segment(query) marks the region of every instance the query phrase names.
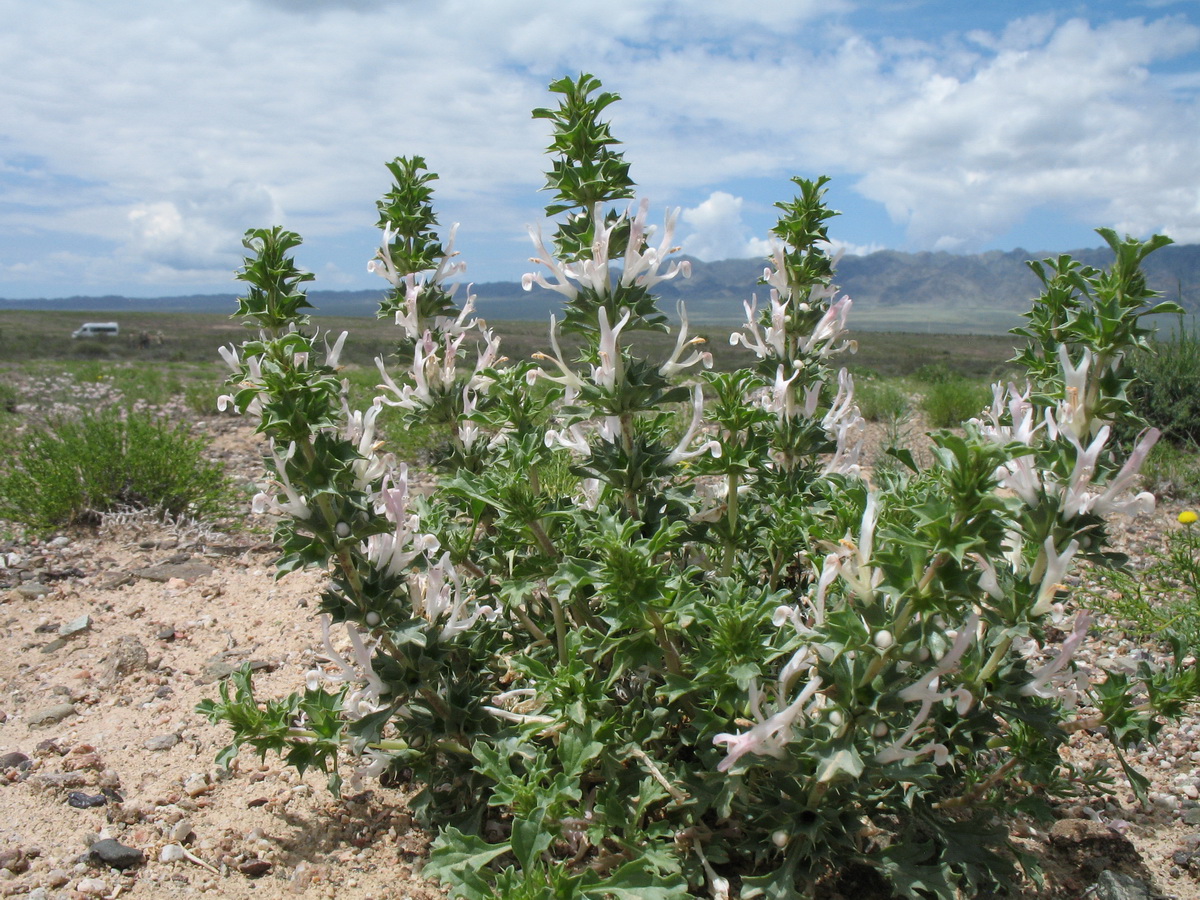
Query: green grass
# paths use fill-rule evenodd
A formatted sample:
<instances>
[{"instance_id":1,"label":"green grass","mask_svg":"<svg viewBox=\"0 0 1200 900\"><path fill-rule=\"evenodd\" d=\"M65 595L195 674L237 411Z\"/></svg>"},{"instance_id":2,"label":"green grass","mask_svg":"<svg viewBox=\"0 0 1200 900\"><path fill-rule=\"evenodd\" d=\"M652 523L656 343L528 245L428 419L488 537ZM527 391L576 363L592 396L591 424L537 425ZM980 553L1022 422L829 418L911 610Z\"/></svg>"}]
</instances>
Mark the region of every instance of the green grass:
<instances>
[{"instance_id":1,"label":"green grass","mask_svg":"<svg viewBox=\"0 0 1200 900\"><path fill-rule=\"evenodd\" d=\"M204 459L205 442L188 434L185 424L172 425L148 413L123 411L112 406L105 410L28 429L4 448L5 467L0 473L0 517L42 534L72 524L94 524L103 512L129 506L159 510L174 515L208 516L220 512L228 498L227 480L221 465Z\"/></svg>"}]
</instances>

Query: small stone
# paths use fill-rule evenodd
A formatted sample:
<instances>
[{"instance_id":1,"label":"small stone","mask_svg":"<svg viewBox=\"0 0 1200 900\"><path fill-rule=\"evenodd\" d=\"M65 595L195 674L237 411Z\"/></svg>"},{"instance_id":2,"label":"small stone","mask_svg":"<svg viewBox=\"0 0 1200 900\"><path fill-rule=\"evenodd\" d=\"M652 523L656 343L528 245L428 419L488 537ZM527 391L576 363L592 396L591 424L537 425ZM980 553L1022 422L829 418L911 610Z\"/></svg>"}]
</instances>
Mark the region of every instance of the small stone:
<instances>
[{"instance_id":1,"label":"small stone","mask_svg":"<svg viewBox=\"0 0 1200 900\"><path fill-rule=\"evenodd\" d=\"M186 778L183 784L184 792L190 797L194 798L202 795L212 790L212 786L205 775L197 773L193 773Z\"/></svg>"},{"instance_id":2,"label":"small stone","mask_svg":"<svg viewBox=\"0 0 1200 900\"><path fill-rule=\"evenodd\" d=\"M159 858L161 862L175 862L182 861L187 858L184 849L177 843L175 844L168 844L164 846L160 852Z\"/></svg>"},{"instance_id":3,"label":"small stone","mask_svg":"<svg viewBox=\"0 0 1200 900\"><path fill-rule=\"evenodd\" d=\"M60 626L58 632L60 636L65 637L79 633L89 628L91 624L90 616L84 615Z\"/></svg>"},{"instance_id":4,"label":"small stone","mask_svg":"<svg viewBox=\"0 0 1200 900\"><path fill-rule=\"evenodd\" d=\"M56 652L66 646L68 642L64 637L57 637L45 645L40 651L44 654L51 654Z\"/></svg>"},{"instance_id":5,"label":"small stone","mask_svg":"<svg viewBox=\"0 0 1200 900\"><path fill-rule=\"evenodd\" d=\"M208 575L214 571L213 566L200 562L183 562L147 567L133 570L133 575L148 580L163 583L176 579L186 582L191 582Z\"/></svg>"},{"instance_id":6,"label":"small stone","mask_svg":"<svg viewBox=\"0 0 1200 900\"><path fill-rule=\"evenodd\" d=\"M14 751L0 755L0 769L19 767L24 763L29 762L29 757L19 751Z\"/></svg>"},{"instance_id":7,"label":"small stone","mask_svg":"<svg viewBox=\"0 0 1200 900\"><path fill-rule=\"evenodd\" d=\"M171 828L169 834L171 840L182 845L192 833L193 829L190 820L184 818L175 823Z\"/></svg>"},{"instance_id":8,"label":"small stone","mask_svg":"<svg viewBox=\"0 0 1200 900\"><path fill-rule=\"evenodd\" d=\"M162 641L173 641L176 636L176 632L174 628L170 626L166 626L159 629L156 633L156 639Z\"/></svg>"},{"instance_id":9,"label":"small stone","mask_svg":"<svg viewBox=\"0 0 1200 900\"><path fill-rule=\"evenodd\" d=\"M83 878L76 885L76 889L79 893L93 896L106 894L108 889L106 884L103 880L94 878Z\"/></svg>"},{"instance_id":10,"label":"small stone","mask_svg":"<svg viewBox=\"0 0 1200 900\"><path fill-rule=\"evenodd\" d=\"M90 795L82 791L73 791L68 794L67 802L72 808L83 809L96 808L106 805L108 799L104 794Z\"/></svg>"},{"instance_id":11,"label":"small stone","mask_svg":"<svg viewBox=\"0 0 1200 900\"><path fill-rule=\"evenodd\" d=\"M62 703L43 708L30 714L27 720L30 727L42 727L57 724L66 718L77 714L74 705L67 703Z\"/></svg>"},{"instance_id":12,"label":"small stone","mask_svg":"<svg viewBox=\"0 0 1200 900\"><path fill-rule=\"evenodd\" d=\"M1095 885L1091 896L1098 900L1150 900L1151 894L1149 886L1142 880L1130 875L1105 869L1100 875Z\"/></svg>"},{"instance_id":13,"label":"small stone","mask_svg":"<svg viewBox=\"0 0 1200 900\"><path fill-rule=\"evenodd\" d=\"M178 734L173 733L149 738L145 741L143 746L150 751L164 751L169 750L179 743L180 739Z\"/></svg>"},{"instance_id":14,"label":"small stone","mask_svg":"<svg viewBox=\"0 0 1200 900\"><path fill-rule=\"evenodd\" d=\"M1193 826L1200 826L1200 808L1194 808L1186 811L1183 816L1183 821L1187 824Z\"/></svg>"},{"instance_id":15,"label":"small stone","mask_svg":"<svg viewBox=\"0 0 1200 900\"><path fill-rule=\"evenodd\" d=\"M45 879L47 886L51 888L58 888L64 886L70 881L70 874L61 868L55 868L48 872Z\"/></svg>"},{"instance_id":16,"label":"small stone","mask_svg":"<svg viewBox=\"0 0 1200 900\"><path fill-rule=\"evenodd\" d=\"M15 874L20 874L26 872L29 868L29 862L24 852L19 849L7 849L0 852L0 869Z\"/></svg>"},{"instance_id":17,"label":"small stone","mask_svg":"<svg viewBox=\"0 0 1200 900\"><path fill-rule=\"evenodd\" d=\"M50 587L40 582L34 581L29 582L25 582L16 587L15 591L20 598L28 600L39 599L48 595L51 591Z\"/></svg>"},{"instance_id":18,"label":"small stone","mask_svg":"<svg viewBox=\"0 0 1200 900\"><path fill-rule=\"evenodd\" d=\"M268 861L256 858L246 860L237 866L239 872L250 878L259 878L269 873L273 867L272 863Z\"/></svg>"},{"instance_id":19,"label":"small stone","mask_svg":"<svg viewBox=\"0 0 1200 900\"><path fill-rule=\"evenodd\" d=\"M149 660L148 650L136 639L128 634L118 639L112 647L106 659L106 667L100 683L109 686L114 685L125 676L146 668Z\"/></svg>"},{"instance_id":20,"label":"small stone","mask_svg":"<svg viewBox=\"0 0 1200 900\"><path fill-rule=\"evenodd\" d=\"M105 838L92 844L88 854L90 859L118 869L126 869L145 863L145 857L142 851L122 844L112 838Z\"/></svg>"}]
</instances>

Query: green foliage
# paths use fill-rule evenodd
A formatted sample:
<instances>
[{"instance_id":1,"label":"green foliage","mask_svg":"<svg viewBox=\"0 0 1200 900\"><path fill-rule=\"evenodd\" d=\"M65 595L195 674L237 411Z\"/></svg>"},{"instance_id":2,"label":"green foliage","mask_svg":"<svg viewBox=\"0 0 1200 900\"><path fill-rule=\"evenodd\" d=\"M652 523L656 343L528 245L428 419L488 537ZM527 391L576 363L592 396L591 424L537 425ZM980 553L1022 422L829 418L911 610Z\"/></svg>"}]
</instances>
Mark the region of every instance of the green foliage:
<instances>
[{"instance_id":1,"label":"green foliage","mask_svg":"<svg viewBox=\"0 0 1200 900\"><path fill-rule=\"evenodd\" d=\"M1179 446L1169 441L1162 441L1155 445L1142 469L1143 482L1146 488L1160 498L1189 500L1200 499L1200 449L1195 445Z\"/></svg>"},{"instance_id":2,"label":"green foliage","mask_svg":"<svg viewBox=\"0 0 1200 900\"><path fill-rule=\"evenodd\" d=\"M906 417L911 410L912 405L908 392L893 381L858 379L855 385L855 398L861 413L868 422L892 422Z\"/></svg>"},{"instance_id":3,"label":"green foliage","mask_svg":"<svg viewBox=\"0 0 1200 900\"><path fill-rule=\"evenodd\" d=\"M555 124L551 182L566 218L555 255L539 242L541 273L527 278L568 297L567 325L579 341L568 357L552 322L549 352L503 367L493 333L456 306L430 320L417 300L443 288L451 250L432 269L380 272L406 294L396 313L413 353L395 377L381 364L382 387L365 413L352 410L339 375L340 341L324 347L300 316L227 356L233 403L270 439L273 485L256 503L279 514L280 572L308 565L328 570L320 611L349 638L348 659L325 639L335 693L309 688L284 700L257 700L247 672L201 710L233 730L226 760L243 744L328 770L335 790L346 766L354 779L405 769L420 788L413 808L440 831L427 870L465 898L808 897L847 867L866 867L911 900L974 898L1015 880L1005 820L1015 809L1034 816L1093 782L1059 754L1076 722L1074 653L1089 621L1082 615L1053 663L1039 665L1016 649L1046 642L1047 618L1074 556L1107 561L1107 514L1145 506L1126 494L1148 442L1124 465L1107 442L1113 421L1131 417L1119 360L1145 337L1136 326L1149 301L1136 264L1161 241L1116 243L1114 270L1081 272L1068 260L1028 319L1034 391L996 388L978 424L934 435L930 466L899 449L882 491L858 470L862 420L848 373L833 364L845 350L848 303L832 286L822 179L796 180L797 198L783 204L766 281L770 299L732 340L754 357L736 371L695 375L711 359L689 337L683 308L674 352L660 364L639 353L628 334L667 327L650 289L685 270L666 263L672 219L658 248L649 246L645 207L601 214L600 203L627 195L627 175L600 114L615 98L587 75L554 83L561 108L537 113ZM1189 669L1110 674L1086 698L1116 743L1151 737L1200 687ZM376 441L385 407L450 432L432 493L409 492L408 471ZM242 278L265 295L274 275L249 259ZM461 348L472 334L482 346L469 367ZM1055 329L1073 341L1060 351Z\"/></svg>"},{"instance_id":4,"label":"green foliage","mask_svg":"<svg viewBox=\"0 0 1200 900\"><path fill-rule=\"evenodd\" d=\"M1149 342L1147 346L1132 356L1131 361L1135 379L1129 389L1130 399L1144 421L1162 431L1164 439L1178 446L1196 446L1200 441L1200 333L1185 328L1182 324L1171 336Z\"/></svg>"},{"instance_id":5,"label":"green foliage","mask_svg":"<svg viewBox=\"0 0 1200 900\"><path fill-rule=\"evenodd\" d=\"M201 517L219 512L228 495L223 467L204 458L205 442L189 435L185 425L170 425L148 414L111 409L34 428L21 435L16 446L11 446L5 470L0 474L0 516L42 533L72 523L93 521L98 514L121 506L136 506Z\"/></svg>"},{"instance_id":6,"label":"green foliage","mask_svg":"<svg viewBox=\"0 0 1200 900\"><path fill-rule=\"evenodd\" d=\"M950 378L945 380L929 383L921 397L921 409L926 415L928 424L934 428L958 427L967 419L977 416L990 399L991 394L986 385L961 378Z\"/></svg>"},{"instance_id":7,"label":"green foliage","mask_svg":"<svg viewBox=\"0 0 1200 900\"><path fill-rule=\"evenodd\" d=\"M1161 548L1151 556L1144 568L1134 571L1123 569L1097 571L1088 589L1086 602L1089 608L1117 619L1125 630L1137 639L1162 641L1177 638L1192 655L1200 648L1200 529L1192 524L1173 527L1164 533Z\"/></svg>"}]
</instances>

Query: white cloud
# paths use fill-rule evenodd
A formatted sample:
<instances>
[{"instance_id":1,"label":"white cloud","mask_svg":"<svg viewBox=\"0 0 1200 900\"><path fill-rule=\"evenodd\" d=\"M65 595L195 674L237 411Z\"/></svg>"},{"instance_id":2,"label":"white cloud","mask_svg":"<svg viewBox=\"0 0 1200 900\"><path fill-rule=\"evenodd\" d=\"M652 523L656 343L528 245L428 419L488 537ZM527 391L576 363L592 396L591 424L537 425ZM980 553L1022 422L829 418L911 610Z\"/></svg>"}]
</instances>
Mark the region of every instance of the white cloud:
<instances>
[{"instance_id":1,"label":"white cloud","mask_svg":"<svg viewBox=\"0 0 1200 900\"><path fill-rule=\"evenodd\" d=\"M240 236L247 227L279 223L301 232L312 249L375 222L374 200L389 186L384 160L420 153L442 177L435 187L443 224L461 220L464 257L490 260L479 280L515 276L527 251L515 250L511 269L493 261L523 240L523 224L538 217L547 123L529 119L529 108L554 104L544 84L565 73L593 71L626 100L609 110L641 188L660 207L683 195L709 197L686 214L688 253L757 256L766 247L741 218L777 198L753 197L743 184L777 179L783 197L791 175L831 174L885 207L915 248L977 247L1012 228L1035 208L1052 206L1068 217L1200 241L1199 75L1194 64L1200 33L1181 3L1150 17L1136 4L1096 22L1037 13L998 29L939 34L935 26L895 38L865 38L848 1L770 0L751 5L709 0L683 5L656 0L216 0L205 4L0 0L0 97L0 233L22 234L21 257L0 247L0 273L63 271L67 290L125 280L226 278L241 256ZM318 259L314 268L366 279L359 261ZM35 237L47 247L36 259L27 256ZM19 278L0 274L0 293Z\"/></svg>"},{"instance_id":2,"label":"white cloud","mask_svg":"<svg viewBox=\"0 0 1200 900\"><path fill-rule=\"evenodd\" d=\"M692 229L681 245L685 253L705 261L734 258L764 257L770 253L770 244L768 240L752 236L742 219L743 198L718 190L697 206L682 211L681 218Z\"/></svg>"}]
</instances>

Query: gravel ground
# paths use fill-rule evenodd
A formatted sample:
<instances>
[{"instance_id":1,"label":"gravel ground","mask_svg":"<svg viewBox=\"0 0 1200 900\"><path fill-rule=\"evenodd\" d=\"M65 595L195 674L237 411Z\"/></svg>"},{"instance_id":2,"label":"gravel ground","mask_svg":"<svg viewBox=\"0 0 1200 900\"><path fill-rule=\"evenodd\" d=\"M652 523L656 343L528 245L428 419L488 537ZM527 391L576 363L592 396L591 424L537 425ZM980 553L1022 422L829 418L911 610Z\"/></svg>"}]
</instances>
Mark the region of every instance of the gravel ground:
<instances>
[{"instance_id":1,"label":"gravel ground","mask_svg":"<svg viewBox=\"0 0 1200 900\"><path fill-rule=\"evenodd\" d=\"M444 896L417 874L430 837L412 824L404 789L378 787L335 801L318 772L300 778L270 757L262 763L245 750L227 773L212 763L228 734L193 713L197 702L216 695L215 680L247 660L260 669L255 685L261 696L280 696L298 687L313 664L320 636L313 609L321 577L312 572L273 579L272 550L262 531L181 526L134 514L112 517L100 533L67 533L44 542L0 543L0 631L8 651L0 657L0 895L36 897L182 897L207 892L223 897L430 898ZM1121 778L1115 796L1062 807L1053 830L1017 824L1014 832L1025 848L1043 858L1050 879L1042 890L1028 885L1023 896L1043 898L1200 897L1200 721L1191 713L1131 759L1153 781L1152 806L1142 810ZM257 479L260 451L251 430L238 420L213 418L199 423L214 439L212 450L243 483ZM1163 648L1133 645L1114 622L1100 620L1078 658L1085 664L1130 662ZM1136 558L1159 546L1180 507L1166 504L1151 518L1119 524L1117 541ZM1110 748L1097 736L1079 733L1067 752L1087 766L1112 762Z\"/></svg>"}]
</instances>

